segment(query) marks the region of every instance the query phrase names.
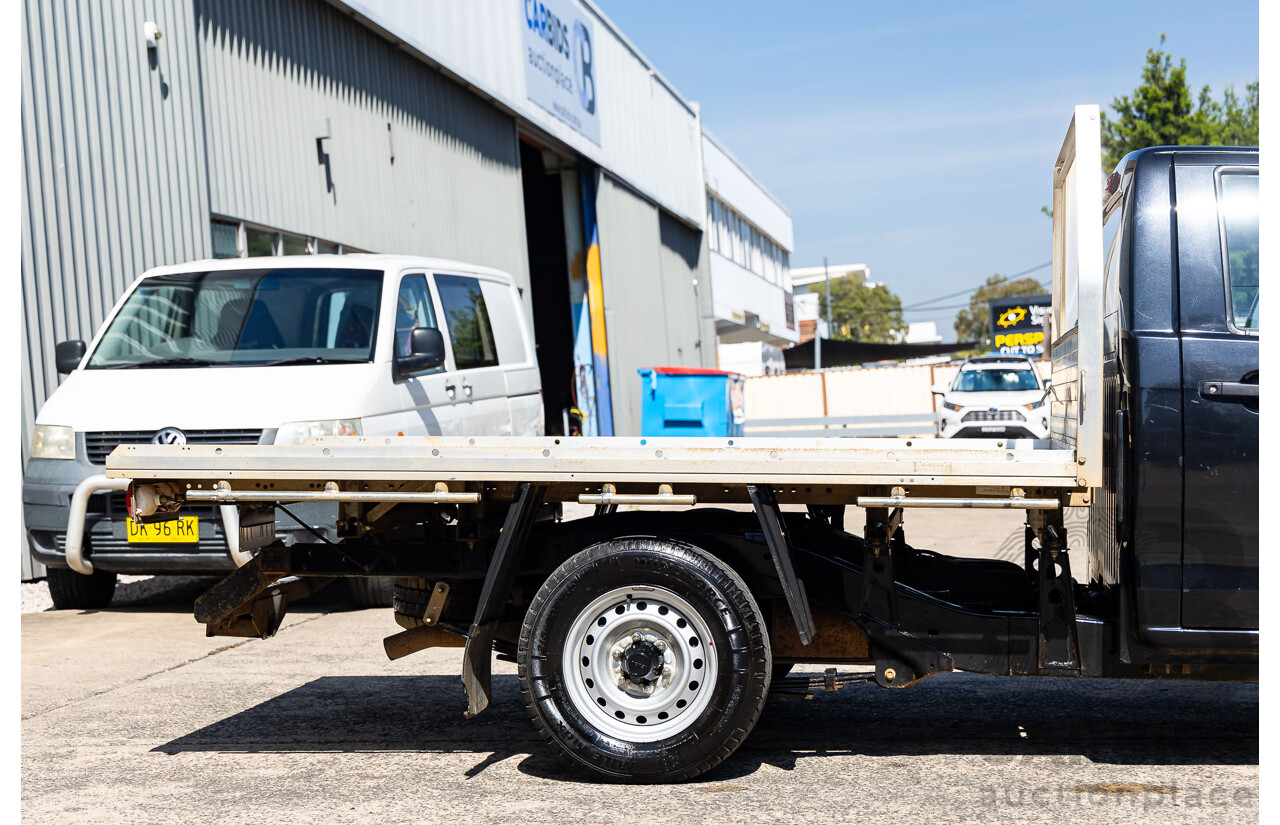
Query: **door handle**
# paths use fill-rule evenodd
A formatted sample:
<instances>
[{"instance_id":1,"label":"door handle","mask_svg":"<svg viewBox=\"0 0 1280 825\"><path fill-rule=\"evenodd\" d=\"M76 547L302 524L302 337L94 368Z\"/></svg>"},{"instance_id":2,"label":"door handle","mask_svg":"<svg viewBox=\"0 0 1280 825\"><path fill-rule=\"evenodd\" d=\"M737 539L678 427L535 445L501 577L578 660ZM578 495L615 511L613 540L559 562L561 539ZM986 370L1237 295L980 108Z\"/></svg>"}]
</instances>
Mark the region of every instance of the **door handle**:
<instances>
[{"instance_id":1,"label":"door handle","mask_svg":"<svg viewBox=\"0 0 1280 825\"><path fill-rule=\"evenodd\" d=\"M444 388L446 392L450 398L454 398L456 395L457 384L447 383Z\"/></svg>"},{"instance_id":2,"label":"door handle","mask_svg":"<svg viewBox=\"0 0 1280 825\"><path fill-rule=\"evenodd\" d=\"M1199 392L1201 396L1207 399L1223 398L1240 399L1258 399L1260 385L1255 383L1216 381L1207 381L1199 383Z\"/></svg>"},{"instance_id":3,"label":"door handle","mask_svg":"<svg viewBox=\"0 0 1280 825\"><path fill-rule=\"evenodd\" d=\"M463 389L465 394L468 398L472 396L473 387L464 381L463 385Z\"/></svg>"}]
</instances>

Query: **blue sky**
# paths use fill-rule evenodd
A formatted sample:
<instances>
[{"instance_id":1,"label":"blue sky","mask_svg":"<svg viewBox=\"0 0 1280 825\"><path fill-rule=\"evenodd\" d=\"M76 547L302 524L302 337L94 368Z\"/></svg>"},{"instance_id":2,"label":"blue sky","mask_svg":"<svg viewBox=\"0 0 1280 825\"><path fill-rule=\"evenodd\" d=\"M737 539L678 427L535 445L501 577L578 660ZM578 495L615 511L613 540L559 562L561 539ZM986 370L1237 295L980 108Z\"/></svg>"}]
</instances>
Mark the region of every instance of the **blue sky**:
<instances>
[{"instance_id":1,"label":"blue sky","mask_svg":"<svg viewBox=\"0 0 1280 825\"><path fill-rule=\"evenodd\" d=\"M791 211L797 239L791 266L862 262L903 299L904 306L978 285L991 273L1013 274L1050 260L1050 220L1038 211L1051 200L1051 169L1075 103L1108 103L1137 86L1146 51L1166 35L1165 51L1186 61L1193 97L1206 82L1217 99L1227 83L1240 93L1258 77L1258 5L1230 0L1215 3L1025 2L981 3L723 2L596 0L603 10L686 98L700 102L705 123ZM954 308L908 313L907 321L935 320L945 339L954 340Z\"/></svg>"}]
</instances>

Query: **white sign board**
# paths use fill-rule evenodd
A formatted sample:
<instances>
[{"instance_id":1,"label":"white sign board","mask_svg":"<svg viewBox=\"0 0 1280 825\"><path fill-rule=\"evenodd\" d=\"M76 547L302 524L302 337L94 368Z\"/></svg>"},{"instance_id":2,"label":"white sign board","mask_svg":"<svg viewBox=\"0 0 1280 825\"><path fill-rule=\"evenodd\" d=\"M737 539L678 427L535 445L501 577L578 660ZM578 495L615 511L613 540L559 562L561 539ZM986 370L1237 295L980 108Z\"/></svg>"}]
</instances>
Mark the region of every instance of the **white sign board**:
<instances>
[{"instance_id":1,"label":"white sign board","mask_svg":"<svg viewBox=\"0 0 1280 825\"><path fill-rule=\"evenodd\" d=\"M594 20L576 0L522 0L524 66L528 99L600 146L595 56Z\"/></svg>"}]
</instances>

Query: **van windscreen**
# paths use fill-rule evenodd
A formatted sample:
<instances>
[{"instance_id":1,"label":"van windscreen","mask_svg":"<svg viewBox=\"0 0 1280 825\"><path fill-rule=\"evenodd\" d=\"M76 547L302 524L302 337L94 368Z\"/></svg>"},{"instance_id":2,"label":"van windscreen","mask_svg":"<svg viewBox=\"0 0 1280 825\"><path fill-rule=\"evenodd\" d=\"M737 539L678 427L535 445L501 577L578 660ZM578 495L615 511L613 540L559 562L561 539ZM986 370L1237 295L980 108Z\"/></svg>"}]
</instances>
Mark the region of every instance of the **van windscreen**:
<instances>
[{"instance_id":1,"label":"van windscreen","mask_svg":"<svg viewBox=\"0 0 1280 825\"><path fill-rule=\"evenodd\" d=\"M86 368L123 368L260 365L367 362L372 360L383 272L372 270L313 268L274 269L176 273L148 278L133 291L105 331Z\"/></svg>"}]
</instances>

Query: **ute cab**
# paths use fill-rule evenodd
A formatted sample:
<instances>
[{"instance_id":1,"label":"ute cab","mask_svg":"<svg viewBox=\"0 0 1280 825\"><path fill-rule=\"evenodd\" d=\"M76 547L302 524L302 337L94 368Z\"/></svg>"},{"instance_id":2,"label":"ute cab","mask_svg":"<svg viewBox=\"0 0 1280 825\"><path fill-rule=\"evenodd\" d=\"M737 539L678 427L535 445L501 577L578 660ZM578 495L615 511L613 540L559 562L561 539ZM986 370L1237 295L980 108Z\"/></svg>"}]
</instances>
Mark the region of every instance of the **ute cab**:
<instances>
[{"instance_id":1,"label":"ute cab","mask_svg":"<svg viewBox=\"0 0 1280 825\"><path fill-rule=\"evenodd\" d=\"M1049 437L1049 408L1046 403L1049 381L1041 379L1033 361L1026 356L1008 355L986 355L966 359L950 386L934 386L933 393L942 396L937 408L939 437L947 438L1020 438L1043 439Z\"/></svg>"}]
</instances>

